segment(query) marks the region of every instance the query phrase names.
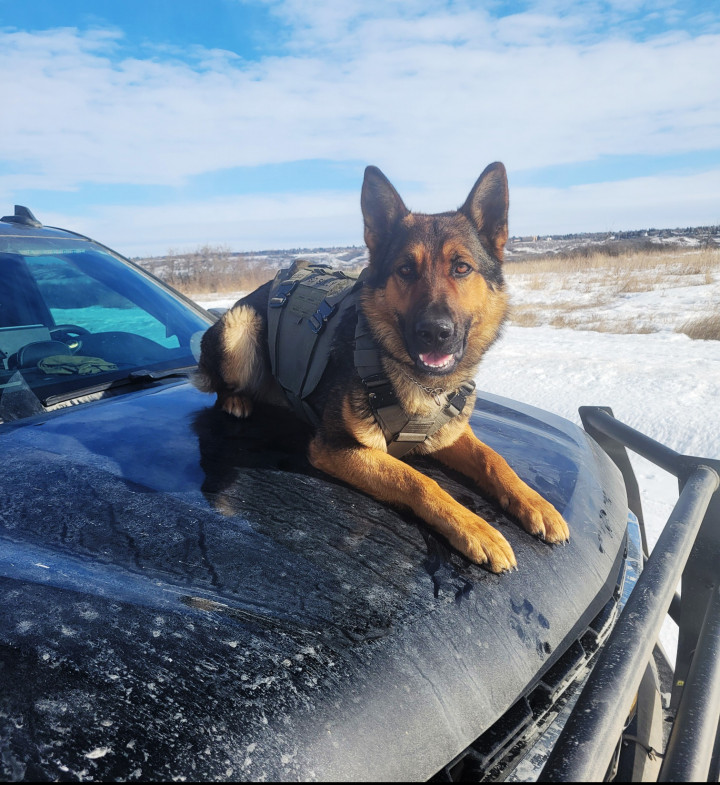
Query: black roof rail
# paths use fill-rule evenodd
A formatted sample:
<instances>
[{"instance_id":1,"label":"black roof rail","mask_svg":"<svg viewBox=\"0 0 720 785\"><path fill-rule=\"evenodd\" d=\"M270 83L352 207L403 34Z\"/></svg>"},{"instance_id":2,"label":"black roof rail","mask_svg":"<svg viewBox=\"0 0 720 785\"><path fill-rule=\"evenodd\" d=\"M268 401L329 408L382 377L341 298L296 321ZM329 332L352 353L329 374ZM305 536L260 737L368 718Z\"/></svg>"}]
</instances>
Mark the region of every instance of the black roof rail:
<instances>
[{"instance_id":1,"label":"black roof rail","mask_svg":"<svg viewBox=\"0 0 720 785\"><path fill-rule=\"evenodd\" d=\"M14 215L10 216L3 216L0 220L4 222L21 224L38 228L42 226L41 222L39 222L31 211L27 207L20 205L15 205L14 210Z\"/></svg>"}]
</instances>

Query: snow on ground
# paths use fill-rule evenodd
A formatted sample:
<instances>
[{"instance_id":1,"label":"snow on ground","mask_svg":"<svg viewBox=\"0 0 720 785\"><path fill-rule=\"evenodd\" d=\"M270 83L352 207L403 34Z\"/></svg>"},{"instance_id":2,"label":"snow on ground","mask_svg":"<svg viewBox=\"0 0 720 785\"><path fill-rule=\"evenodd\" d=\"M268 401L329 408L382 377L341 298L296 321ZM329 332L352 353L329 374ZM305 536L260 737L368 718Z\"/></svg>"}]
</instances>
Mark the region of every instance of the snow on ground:
<instances>
[{"instance_id":1,"label":"snow on ground","mask_svg":"<svg viewBox=\"0 0 720 785\"><path fill-rule=\"evenodd\" d=\"M675 330L691 315L717 313L720 301L720 267L711 279L688 285L688 280L678 275L675 287L666 282L653 290L613 295L587 286L553 291L553 284L539 286L520 276L510 276L508 285L514 307L526 305L541 297L549 310L560 304L564 314L573 301L593 320L592 310L601 311L605 325L614 318L628 330L628 319L648 330L648 324L657 332L624 334L542 326L524 327L509 325L483 361L476 376L479 389L522 401L555 413L579 424L578 407L582 405L609 405L618 419L681 453L720 459L720 340L693 340ZM677 480L641 457L630 454L640 486L649 544L652 548L678 497ZM204 296L196 298L205 307L226 307L233 304L242 293L235 293L225 296ZM672 657L676 644L676 631L672 624L665 626L661 639Z\"/></svg>"},{"instance_id":2,"label":"snow on ground","mask_svg":"<svg viewBox=\"0 0 720 785\"><path fill-rule=\"evenodd\" d=\"M612 259L604 257L566 262L559 260L507 265L507 278L513 301L513 320L524 327L548 324L552 326L629 333L653 332L667 329L674 330L689 321L717 314L720 300L720 248L700 251L637 255Z\"/></svg>"}]
</instances>

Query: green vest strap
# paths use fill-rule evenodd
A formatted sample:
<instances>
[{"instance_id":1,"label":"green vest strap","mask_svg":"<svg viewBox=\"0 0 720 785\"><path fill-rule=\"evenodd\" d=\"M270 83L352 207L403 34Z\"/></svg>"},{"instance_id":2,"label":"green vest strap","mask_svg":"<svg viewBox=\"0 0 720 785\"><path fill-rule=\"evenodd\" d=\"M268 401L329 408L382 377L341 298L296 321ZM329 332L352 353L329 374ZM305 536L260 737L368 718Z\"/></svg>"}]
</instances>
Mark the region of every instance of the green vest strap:
<instances>
[{"instance_id":1,"label":"green vest strap","mask_svg":"<svg viewBox=\"0 0 720 785\"><path fill-rule=\"evenodd\" d=\"M315 425L319 422L317 414L306 400L316 388L327 365L334 333L340 321L338 315L354 302L354 298L348 296L357 286L357 277L303 260L298 260L289 268L279 271L272 285L268 305L268 342L272 372L298 415Z\"/></svg>"}]
</instances>

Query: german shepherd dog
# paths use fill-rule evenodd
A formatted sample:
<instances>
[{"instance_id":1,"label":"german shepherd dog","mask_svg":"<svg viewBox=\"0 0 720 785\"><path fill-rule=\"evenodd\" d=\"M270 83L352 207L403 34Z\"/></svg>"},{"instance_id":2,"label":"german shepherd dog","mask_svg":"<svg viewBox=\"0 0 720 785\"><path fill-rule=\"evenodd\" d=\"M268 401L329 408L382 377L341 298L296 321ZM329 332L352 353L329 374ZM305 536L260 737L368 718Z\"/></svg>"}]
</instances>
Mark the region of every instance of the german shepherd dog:
<instances>
[{"instance_id":1,"label":"german shepherd dog","mask_svg":"<svg viewBox=\"0 0 720 785\"><path fill-rule=\"evenodd\" d=\"M366 168L361 197L365 241L369 250L369 270L356 302L371 327L385 373L407 415L432 416L437 407L437 391L453 391L465 379L472 378L483 355L498 335L509 308L502 273L503 250L508 237L508 186L504 165L496 162L485 169L460 210L430 215L410 212L393 186L376 166ZM516 558L507 540L487 522L456 501L434 481L387 452L386 439L368 403L368 394L352 364L355 314L352 308L339 327L318 394L320 421L308 446L311 465L386 503L413 511L471 560L497 573L516 567ZM255 401L280 404L285 396L271 375L267 335L268 283L233 305L204 335L196 385L205 391L217 393L217 406L236 417L249 417ZM554 507L520 479L503 458L476 438L468 423L476 396L470 393L463 410L410 453L429 455L473 480L484 494L494 499L530 533L552 544L568 540L568 526Z\"/></svg>"}]
</instances>

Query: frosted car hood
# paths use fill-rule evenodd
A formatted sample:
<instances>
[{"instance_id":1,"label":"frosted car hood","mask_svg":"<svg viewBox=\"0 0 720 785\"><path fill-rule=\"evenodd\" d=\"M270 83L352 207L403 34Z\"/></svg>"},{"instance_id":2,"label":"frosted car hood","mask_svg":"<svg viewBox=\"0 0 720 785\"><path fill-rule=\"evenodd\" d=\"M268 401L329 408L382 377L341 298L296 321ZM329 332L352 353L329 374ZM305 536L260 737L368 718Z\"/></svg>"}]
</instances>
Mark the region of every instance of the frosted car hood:
<instances>
[{"instance_id":1,"label":"frosted car hood","mask_svg":"<svg viewBox=\"0 0 720 785\"><path fill-rule=\"evenodd\" d=\"M480 400L471 423L484 440L501 451L524 478L557 505L571 523L572 541L566 547L550 547L529 537L455 475L449 478L428 461L416 464L436 477L451 493L499 527L514 546L520 570L498 577L466 561L411 515L403 515L311 469L303 456L303 433L278 414L241 423L210 408L212 399L186 384L170 384L1 427L0 438L3 475L0 538L0 659L0 771L4 779L96 778L289 779L420 779L429 777L461 751L535 682L611 595L622 554L627 508L620 476L582 431L565 421L488 395Z\"/></svg>"}]
</instances>

